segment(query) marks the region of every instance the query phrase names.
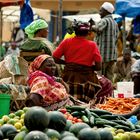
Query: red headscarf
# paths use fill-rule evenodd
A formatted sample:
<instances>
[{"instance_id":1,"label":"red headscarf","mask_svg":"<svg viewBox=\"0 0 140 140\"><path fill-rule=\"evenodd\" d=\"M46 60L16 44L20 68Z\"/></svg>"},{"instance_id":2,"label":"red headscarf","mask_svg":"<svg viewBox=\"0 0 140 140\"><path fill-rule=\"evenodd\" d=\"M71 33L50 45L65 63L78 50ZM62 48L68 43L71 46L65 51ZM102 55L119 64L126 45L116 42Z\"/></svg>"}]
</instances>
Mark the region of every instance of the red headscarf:
<instances>
[{"instance_id":1,"label":"red headscarf","mask_svg":"<svg viewBox=\"0 0 140 140\"><path fill-rule=\"evenodd\" d=\"M39 69L41 65L44 61L45 60L48 58L49 58L52 56L45 54L41 55L40 55L34 59L34 60L30 65L28 71L28 73L29 75Z\"/></svg>"}]
</instances>

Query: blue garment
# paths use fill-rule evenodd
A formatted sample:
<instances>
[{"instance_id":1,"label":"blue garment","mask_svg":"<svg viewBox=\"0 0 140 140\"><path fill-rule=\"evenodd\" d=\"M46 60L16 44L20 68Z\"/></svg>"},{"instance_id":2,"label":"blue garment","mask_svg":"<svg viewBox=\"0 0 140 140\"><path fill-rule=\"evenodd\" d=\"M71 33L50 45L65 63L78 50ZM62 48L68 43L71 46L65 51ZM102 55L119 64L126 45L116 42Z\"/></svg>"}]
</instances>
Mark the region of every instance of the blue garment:
<instances>
[{"instance_id":1,"label":"blue garment","mask_svg":"<svg viewBox=\"0 0 140 140\"><path fill-rule=\"evenodd\" d=\"M134 24L133 33L136 34L140 34L140 15L138 15L134 20Z\"/></svg>"},{"instance_id":2,"label":"blue garment","mask_svg":"<svg viewBox=\"0 0 140 140\"><path fill-rule=\"evenodd\" d=\"M21 7L20 18L20 27L21 29L25 29L26 26L30 24L33 20L33 12L31 7L29 3L29 0L26 0L25 4L24 2L22 9Z\"/></svg>"},{"instance_id":3,"label":"blue garment","mask_svg":"<svg viewBox=\"0 0 140 140\"><path fill-rule=\"evenodd\" d=\"M116 2L115 9L116 9L115 13L123 16L124 17L137 17L135 16L140 15L140 0L116 0Z\"/></svg>"}]
</instances>

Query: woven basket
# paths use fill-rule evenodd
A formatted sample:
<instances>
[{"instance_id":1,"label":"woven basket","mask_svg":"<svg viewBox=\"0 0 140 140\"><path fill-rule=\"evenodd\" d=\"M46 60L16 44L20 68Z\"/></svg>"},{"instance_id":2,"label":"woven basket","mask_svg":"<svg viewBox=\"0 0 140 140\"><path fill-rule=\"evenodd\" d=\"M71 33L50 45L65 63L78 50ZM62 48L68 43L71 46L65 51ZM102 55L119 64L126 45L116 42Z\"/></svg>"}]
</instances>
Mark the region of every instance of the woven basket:
<instances>
[{"instance_id":1,"label":"woven basket","mask_svg":"<svg viewBox=\"0 0 140 140\"><path fill-rule=\"evenodd\" d=\"M11 77L11 75L8 71L4 65L4 61L1 61L0 64L0 79Z\"/></svg>"}]
</instances>

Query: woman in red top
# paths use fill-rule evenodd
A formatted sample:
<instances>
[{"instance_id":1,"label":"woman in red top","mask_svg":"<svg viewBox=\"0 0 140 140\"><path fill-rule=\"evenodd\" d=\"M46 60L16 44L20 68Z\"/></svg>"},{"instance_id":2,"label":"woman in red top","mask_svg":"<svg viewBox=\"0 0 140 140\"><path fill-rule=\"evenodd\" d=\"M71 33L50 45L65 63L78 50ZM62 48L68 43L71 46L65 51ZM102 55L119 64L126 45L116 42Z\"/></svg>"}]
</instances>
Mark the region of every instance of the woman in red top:
<instances>
[{"instance_id":1,"label":"woman in red top","mask_svg":"<svg viewBox=\"0 0 140 140\"><path fill-rule=\"evenodd\" d=\"M94 98L101 88L97 77L95 72L93 71L97 71L101 69L101 56L95 42L87 40L86 38L90 30L90 26L86 23L77 22L74 28L74 30L76 35L75 37L63 40L54 52L53 55L54 58L56 63L61 64L65 64L64 72L62 76L63 80L69 84L70 90L70 94L82 101L87 102ZM62 56L64 56L64 60L61 59Z\"/></svg>"}]
</instances>

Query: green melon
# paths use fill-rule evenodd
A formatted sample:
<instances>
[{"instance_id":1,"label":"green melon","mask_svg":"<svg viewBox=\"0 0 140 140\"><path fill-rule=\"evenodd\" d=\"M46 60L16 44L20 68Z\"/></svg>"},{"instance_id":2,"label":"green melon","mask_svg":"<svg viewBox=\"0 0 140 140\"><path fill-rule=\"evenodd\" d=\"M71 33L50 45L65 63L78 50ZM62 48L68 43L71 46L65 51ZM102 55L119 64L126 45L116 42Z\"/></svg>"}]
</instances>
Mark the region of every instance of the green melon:
<instances>
[{"instance_id":1,"label":"green melon","mask_svg":"<svg viewBox=\"0 0 140 140\"><path fill-rule=\"evenodd\" d=\"M67 136L61 139L64 140L77 140L79 139L74 136Z\"/></svg>"},{"instance_id":2,"label":"green melon","mask_svg":"<svg viewBox=\"0 0 140 140\"><path fill-rule=\"evenodd\" d=\"M70 132L75 134L76 137L79 132L81 130L85 128L90 128L90 126L89 125L85 123L79 122L80 123L76 123L71 126L69 130Z\"/></svg>"},{"instance_id":3,"label":"green melon","mask_svg":"<svg viewBox=\"0 0 140 140\"><path fill-rule=\"evenodd\" d=\"M25 136L24 140L49 140L48 136L44 133L40 131L35 130L30 132Z\"/></svg>"},{"instance_id":4,"label":"green melon","mask_svg":"<svg viewBox=\"0 0 140 140\"><path fill-rule=\"evenodd\" d=\"M109 130L105 129L98 129L98 133L100 134L101 138L101 140L113 140L113 136L111 132Z\"/></svg>"},{"instance_id":5,"label":"green melon","mask_svg":"<svg viewBox=\"0 0 140 140\"><path fill-rule=\"evenodd\" d=\"M1 130L0 131L0 140L3 140L3 134Z\"/></svg>"},{"instance_id":6,"label":"green melon","mask_svg":"<svg viewBox=\"0 0 140 140\"><path fill-rule=\"evenodd\" d=\"M66 126L65 126L64 130L68 131L69 129L73 124L71 120L67 120L66 122Z\"/></svg>"},{"instance_id":7,"label":"green melon","mask_svg":"<svg viewBox=\"0 0 140 140\"><path fill-rule=\"evenodd\" d=\"M17 131L15 127L13 125L9 124L4 124L4 125L0 127L1 132L2 131L4 139L5 138L9 138L10 135L18 133L17 132Z\"/></svg>"},{"instance_id":8,"label":"green melon","mask_svg":"<svg viewBox=\"0 0 140 140\"><path fill-rule=\"evenodd\" d=\"M48 113L50 121L48 127L49 128L57 130L59 132L63 131L66 125L66 119L62 113L58 111L52 111Z\"/></svg>"},{"instance_id":9,"label":"green melon","mask_svg":"<svg viewBox=\"0 0 140 140\"><path fill-rule=\"evenodd\" d=\"M101 140L101 138L98 132L98 131L95 130L91 128L85 128L81 130L80 130L78 134L78 139L81 140ZM107 138L106 140L108 140Z\"/></svg>"},{"instance_id":10,"label":"green melon","mask_svg":"<svg viewBox=\"0 0 140 140\"><path fill-rule=\"evenodd\" d=\"M61 139L67 136L74 136L74 134L68 131L63 131L61 134Z\"/></svg>"},{"instance_id":11,"label":"green melon","mask_svg":"<svg viewBox=\"0 0 140 140\"><path fill-rule=\"evenodd\" d=\"M47 129L47 127L49 123L49 119L48 112L43 108L38 106L34 106L34 107L29 108L27 112L25 113L24 122L24 123L26 127L29 131L36 130L38 130L43 131L46 127Z\"/></svg>"},{"instance_id":12,"label":"green melon","mask_svg":"<svg viewBox=\"0 0 140 140\"><path fill-rule=\"evenodd\" d=\"M60 135L59 132L53 129L47 129L43 132L46 134L48 135L46 136L48 136L50 140L59 140L60 139Z\"/></svg>"},{"instance_id":13,"label":"green melon","mask_svg":"<svg viewBox=\"0 0 140 140\"><path fill-rule=\"evenodd\" d=\"M24 140L24 138L27 134L27 131L22 131L18 133L14 138L14 140Z\"/></svg>"}]
</instances>

